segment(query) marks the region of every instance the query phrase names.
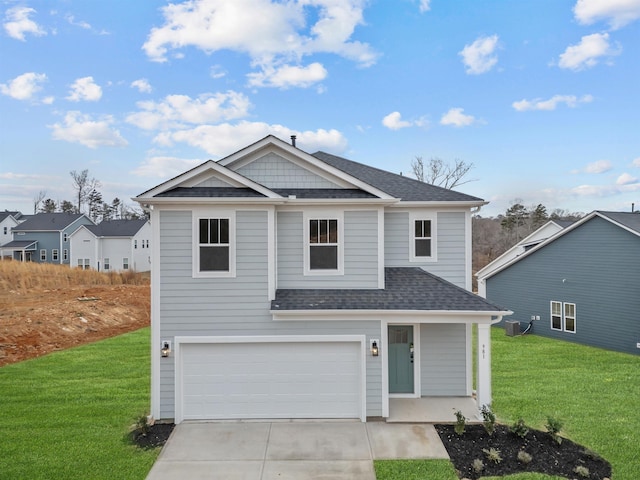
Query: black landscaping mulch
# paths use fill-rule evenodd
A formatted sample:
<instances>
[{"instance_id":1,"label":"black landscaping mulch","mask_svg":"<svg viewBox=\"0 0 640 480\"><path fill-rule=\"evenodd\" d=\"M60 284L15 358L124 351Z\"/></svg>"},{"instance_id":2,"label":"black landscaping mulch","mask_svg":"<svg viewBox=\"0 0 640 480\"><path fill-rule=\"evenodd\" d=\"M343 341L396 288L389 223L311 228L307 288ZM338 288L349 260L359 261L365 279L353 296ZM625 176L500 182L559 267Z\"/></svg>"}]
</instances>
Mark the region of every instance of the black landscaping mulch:
<instances>
[{"instance_id":1,"label":"black landscaping mulch","mask_svg":"<svg viewBox=\"0 0 640 480\"><path fill-rule=\"evenodd\" d=\"M142 448L151 448L160 447L165 444L174 428L175 424L162 423L158 423L153 425L148 426L143 430L139 428L131 432L130 437L133 443Z\"/></svg>"},{"instance_id":2,"label":"black landscaping mulch","mask_svg":"<svg viewBox=\"0 0 640 480\"><path fill-rule=\"evenodd\" d=\"M461 435L456 434L453 425L436 425L435 427L443 443L460 478L477 479L483 476L501 476L523 472L535 472L565 477L570 479L599 480L611 478L611 465L596 453L565 438L558 444L549 433L531 429L525 437L521 438L503 425L496 425L496 429L492 436L488 435L483 425L466 425L466 431ZM490 460L482 449L488 450L492 448L497 449L502 459L498 464ZM531 455L531 460L528 464L518 460L518 454L521 450ZM482 460L484 466L481 471L475 471L473 464L476 459Z\"/></svg>"}]
</instances>

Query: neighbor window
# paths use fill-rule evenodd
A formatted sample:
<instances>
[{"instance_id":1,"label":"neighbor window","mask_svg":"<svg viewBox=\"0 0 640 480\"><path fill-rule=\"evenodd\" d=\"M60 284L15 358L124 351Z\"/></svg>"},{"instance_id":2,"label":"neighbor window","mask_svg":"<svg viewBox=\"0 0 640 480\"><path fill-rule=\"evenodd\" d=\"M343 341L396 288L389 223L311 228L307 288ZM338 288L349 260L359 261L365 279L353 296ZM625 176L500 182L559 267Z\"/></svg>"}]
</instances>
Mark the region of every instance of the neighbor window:
<instances>
[{"instance_id":1,"label":"neighbor window","mask_svg":"<svg viewBox=\"0 0 640 480\"><path fill-rule=\"evenodd\" d=\"M137 249L138 244L136 239L134 239L134 249Z\"/></svg>"},{"instance_id":2,"label":"neighbor window","mask_svg":"<svg viewBox=\"0 0 640 480\"><path fill-rule=\"evenodd\" d=\"M64 249L63 252L63 260L68 260L68 249Z\"/></svg>"},{"instance_id":3,"label":"neighbor window","mask_svg":"<svg viewBox=\"0 0 640 480\"><path fill-rule=\"evenodd\" d=\"M235 217L231 214L227 216L205 217L196 218L194 224L194 276L215 277L235 276Z\"/></svg>"},{"instance_id":4,"label":"neighbor window","mask_svg":"<svg viewBox=\"0 0 640 480\"><path fill-rule=\"evenodd\" d=\"M551 301L551 329L561 331L572 333L576 333L576 305L573 303L564 303L557 301Z\"/></svg>"},{"instance_id":5,"label":"neighbor window","mask_svg":"<svg viewBox=\"0 0 640 480\"><path fill-rule=\"evenodd\" d=\"M68 235L67 233L63 233L63 242L67 242L68 240Z\"/></svg>"},{"instance_id":6,"label":"neighbor window","mask_svg":"<svg viewBox=\"0 0 640 480\"><path fill-rule=\"evenodd\" d=\"M104 270L106 271L110 269L110 262L109 258L104 258Z\"/></svg>"},{"instance_id":7,"label":"neighbor window","mask_svg":"<svg viewBox=\"0 0 640 480\"><path fill-rule=\"evenodd\" d=\"M128 270L129 268L129 259L126 257L124 257L123 260L123 270Z\"/></svg>"},{"instance_id":8,"label":"neighbor window","mask_svg":"<svg viewBox=\"0 0 640 480\"><path fill-rule=\"evenodd\" d=\"M8 227L6 226L4 226L3 229L4 235L7 235L8 231Z\"/></svg>"},{"instance_id":9,"label":"neighbor window","mask_svg":"<svg viewBox=\"0 0 640 480\"><path fill-rule=\"evenodd\" d=\"M58 261L58 257L59 253L58 249L52 249L52 261Z\"/></svg>"},{"instance_id":10,"label":"neighbor window","mask_svg":"<svg viewBox=\"0 0 640 480\"><path fill-rule=\"evenodd\" d=\"M309 228L309 270L338 270L338 251L339 247L338 234L338 219L310 219L308 224Z\"/></svg>"},{"instance_id":11,"label":"neighbor window","mask_svg":"<svg viewBox=\"0 0 640 480\"><path fill-rule=\"evenodd\" d=\"M46 253L46 249L41 249L40 252L40 260L44 262L45 260L46 262L47 257Z\"/></svg>"},{"instance_id":12,"label":"neighbor window","mask_svg":"<svg viewBox=\"0 0 640 480\"><path fill-rule=\"evenodd\" d=\"M436 228L435 215L417 212L409 214L410 256L410 260L416 262L432 262L436 260Z\"/></svg>"},{"instance_id":13,"label":"neighbor window","mask_svg":"<svg viewBox=\"0 0 640 480\"><path fill-rule=\"evenodd\" d=\"M86 258L87 259L79 259L77 260L77 264L78 268L80 268L86 270L90 268L90 259Z\"/></svg>"}]
</instances>

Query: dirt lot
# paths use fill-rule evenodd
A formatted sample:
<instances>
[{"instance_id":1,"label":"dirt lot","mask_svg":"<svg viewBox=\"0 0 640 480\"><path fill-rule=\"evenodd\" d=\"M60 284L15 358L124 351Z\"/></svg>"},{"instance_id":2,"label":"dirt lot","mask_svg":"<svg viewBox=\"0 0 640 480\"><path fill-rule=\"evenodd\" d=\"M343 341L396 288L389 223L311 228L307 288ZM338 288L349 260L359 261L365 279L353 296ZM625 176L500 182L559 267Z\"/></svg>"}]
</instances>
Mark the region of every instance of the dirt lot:
<instances>
[{"instance_id":1,"label":"dirt lot","mask_svg":"<svg viewBox=\"0 0 640 480\"><path fill-rule=\"evenodd\" d=\"M0 290L0 366L43 355L53 351L95 341L138 329L150 325L150 294L149 285L97 285L85 287L68 287L57 289L38 289L23 293L11 289Z\"/></svg>"}]
</instances>

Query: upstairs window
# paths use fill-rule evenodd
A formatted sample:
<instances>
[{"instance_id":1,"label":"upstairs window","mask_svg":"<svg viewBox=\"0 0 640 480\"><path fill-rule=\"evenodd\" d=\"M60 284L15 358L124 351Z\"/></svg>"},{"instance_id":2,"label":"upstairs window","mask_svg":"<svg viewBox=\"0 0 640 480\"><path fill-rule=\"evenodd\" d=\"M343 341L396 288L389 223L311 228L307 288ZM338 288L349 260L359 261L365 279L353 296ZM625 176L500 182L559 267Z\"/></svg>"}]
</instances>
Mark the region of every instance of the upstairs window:
<instances>
[{"instance_id":1,"label":"upstairs window","mask_svg":"<svg viewBox=\"0 0 640 480\"><path fill-rule=\"evenodd\" d=\"M338 270L338 219L311 219L309 223L309 266L310 270Z\"/></svg>"},{"instance_id":2,"label":"upstairs window","mask_svg":"<svg viewBox=\"0 0 640 480\"><path fill-rule=\"evenodd\" d=\"M63 233L63 242L67 242L68 240L68 235L67 233Z\"/></svg>"},{"instance_id":3,"label":"upstairs window","mask_svg":"<svg viewBox=\"0 0 640 480\"><path fill-rule=\"evenodd\" d=\"M432 262L436 261L436 227L435 214L415 212L410 214L409 219L409 225L410 261L415 262Z\"/></svg>"},{"instance_id":4,"label":"upstairs window","mask_svg":"<svg viewBox=\"0 0 640 480\"><path fill-rule=\"evenodd\" d=\"M414 220L414 249L416 257L431 257L431 242L432 238L431 231L431 220Z\"/></svg>"},{"instance_id":5,"label":"upstairs window","mask_svg":"<svg viewBox=\"0 0 640 480\"><path fill-rule=\"evenodd\" d=\"M194 237L195 241L194 250L195 255L194 262L194 276L210 277L227 276L235 276L235 220L233 215L216 217L196 218L194 228Z\"/></svg>"}]
</instances>

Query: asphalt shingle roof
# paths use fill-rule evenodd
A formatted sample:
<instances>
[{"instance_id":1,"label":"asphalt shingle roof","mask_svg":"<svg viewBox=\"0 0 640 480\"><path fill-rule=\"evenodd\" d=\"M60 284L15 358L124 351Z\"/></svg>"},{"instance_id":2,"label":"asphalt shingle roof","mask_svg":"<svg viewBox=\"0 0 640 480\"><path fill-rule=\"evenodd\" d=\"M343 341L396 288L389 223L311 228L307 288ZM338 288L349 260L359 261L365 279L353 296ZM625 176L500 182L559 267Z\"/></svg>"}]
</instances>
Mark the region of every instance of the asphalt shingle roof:
<instances>
[{"instance_id":1,"label":"asphalt shingle roof","mask_svg":"<svg viewBox=\"0 0 640 480\"><path fill-rule=\"evenodd\" d=\"M220 187L177 187L158 194L155 197L161 197L212 198L228 198L265 197L264 195L250 188Z\"/></svg>"},{"instance_id":2,"label":"asphalt shingle roof","mask_svg":"<svg viewBox=\"0 0 640 480\"><path fill-rule=\"evenodd\" d=\"M121 219L119 220L104 221L97 225L89 225L85 227L93 233L93 234L99 237L132 237L143 227L146 222L146 219L133 219L131 220Z\"/></svg>"},{"instance_id":3,"label":"asphalt shingle roof","mask_svg":"<svg viewBox=\"0 0 640 480\"><path fill-rule=\"evenodd\" d=\"M14 219L18 219L20 216L20 212L16 211L9 211L5 210L4 212L0 212L0 222L1 222L6 219L10 215L14 217Z\"/></svg>"},{"instance_id":4,"label":"asphalt shingle roof","mask_svg":"<svg viewBox=\"0 0 640 480\"><path fill-rule=\"evenodd\" d=\"M640 213L622 212L599 211L597 212L614 221L631 229L640 234Z\"/></svg>"},{"instance_id":5,"label":"asphalt shingle roof","mask_svg":"<svg viewBox=\"0 0 640 480\"><path fill-rule=\"evenodd\" d=\"M379 189L394 197L399 198L403 201L484 201L479 198L419 181L411 178L389 172L357 162L323 152L317 152L312 155L322 161Z\"/></svg>"},{"instance_id":6,"label":"asphalt shingle roof","mask_svg":"<svg viewBox=\"0 0 640 480\"><path fill-rule=\"evenodd\" d=\"M378 198L374 195L359 189L341 189L337 188L333 189L325 188L308 188L304 189L296 188L273 188L272 191L284 197L288 197L290 195L294 195L298 198L305 199L339 199L362 198Z\"/></svg>"},{"instance_id":7,"label":"asphalt shingle roof","mask_svg":"<svg viewBox=\"0 0 640 480\"><path fill-rule=\"evenodd\" d=\"M5 249L9 248L22 249L29 249L25 247L33 246L28 250L35 250L35 244L38 242L35 240L14 240L0 247L0 248Z\"/></svg>"},{"instance_id":8,"label":"asphalt shingle roof","mask_svg":"<svg viewBox=\"0 0 640 480\"><path fill-rule=\"evenodd\" d=\"M82 216L82 214L68 213L40 213L32 216L18 226L13 228L13 231L61 231Z\"/></svg>"},{"instance_id":9,"label":"asphalt shingle roof","mask_svg":"<svg viewBox=\"0 0 640 480\"><path fill-rule=\"evenodd\" d=\"M271 305L271 311L304 310L405 310L428 311L462 311L503 312L509 310L500 306L417 267L385 267L385 289L280 289L276 291L276 296Z\"/></svg>"}]
</instances>

